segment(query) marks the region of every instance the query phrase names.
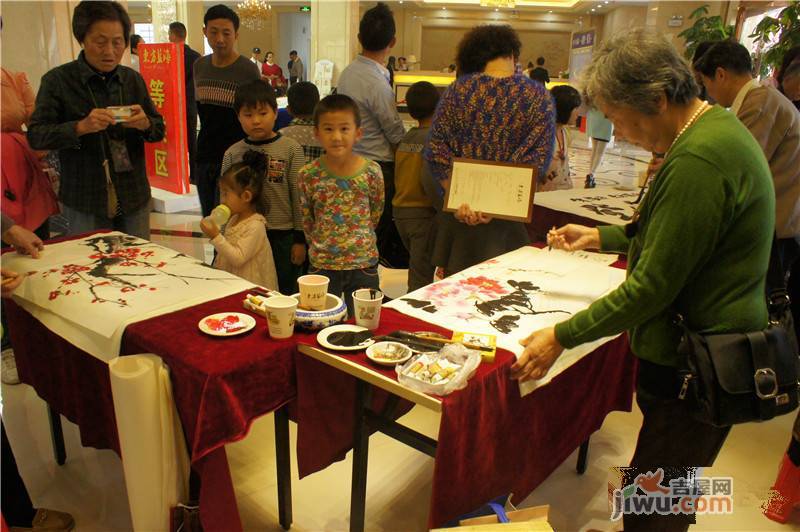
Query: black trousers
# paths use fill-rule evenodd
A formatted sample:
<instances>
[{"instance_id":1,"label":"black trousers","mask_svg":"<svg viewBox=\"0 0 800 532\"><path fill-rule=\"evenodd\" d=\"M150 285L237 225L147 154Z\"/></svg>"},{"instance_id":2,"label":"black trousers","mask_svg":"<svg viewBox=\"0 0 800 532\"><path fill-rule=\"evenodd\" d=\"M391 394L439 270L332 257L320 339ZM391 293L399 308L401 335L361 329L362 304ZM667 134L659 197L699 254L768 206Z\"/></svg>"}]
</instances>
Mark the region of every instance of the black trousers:
<instances>
[{"instance_id":1,"label":"black trousers","mask_svg":"<svg viewBox=\"0 0 800 532\"><path fill-rule=\"evenodd\" d=\"M2 466L0 470L2 474L2 484L0 488L0 505L3 517L9 527L31 527L36 511L33 506L23 481L19 473L16 461L5 431L4 424L0 423L2 451Z\"/></svg>"},{"instance_id":2,"label":"black trousers","mask_svg":"<svg viewBox=\"0 0 800 532\"><path fill-rule=\"evenodd\" d=\"M190 182L196 184L197 180L196 167L196 161L195 163L197 144L197 116L196 114L187 114L187 139L189 159Z\"/></svg>"},{"instance_id":3,"label":"black trousers","mask_svg":"<svg viewBox=\"0 0 800 532\"><path fill-rule=\"evenodd\" d=\"M394 161L377 161L381 168L384 181L385 201L383 213L376 229L377 244L380 258L380 263L388 267L405 269L409 267L409 255L401 239L393 220L392 200L395 194Z\"/></svg>"},{"instance_id":4,"label":"black trousers","mask_svg":"<svg viewBox=\"0 0 800 532\"><path fill-rule=\"evenodd\" d=\"M218 182L220 177L221 166L221 162L199 162L196 164L197 172L195 183L197 187L203 217L210 215L211 211L219 202L220 195L218 186Z\"/></svg>"},{"instance_id":5,"label":"black trousers","mask_svg":"<svg viewBox=\"0 0 800 532\"><path fill-rule=\"evenodd\" d=\"M637 394L637 403L643 414L643 423L639 433L636 448L630 466L645 472L665 468L665 476L661 484L668 487L671 474L666 469L671 468L711 467L729 433L731 427L719 428L699 422L693 419L684 401L678 400L679 382L675 369L640 360ZM662 516L658 514L638 515L629 514L623 516L624 532L663 532L684 531L695 522L695 514Z\"/></svg>"}]
</instances>

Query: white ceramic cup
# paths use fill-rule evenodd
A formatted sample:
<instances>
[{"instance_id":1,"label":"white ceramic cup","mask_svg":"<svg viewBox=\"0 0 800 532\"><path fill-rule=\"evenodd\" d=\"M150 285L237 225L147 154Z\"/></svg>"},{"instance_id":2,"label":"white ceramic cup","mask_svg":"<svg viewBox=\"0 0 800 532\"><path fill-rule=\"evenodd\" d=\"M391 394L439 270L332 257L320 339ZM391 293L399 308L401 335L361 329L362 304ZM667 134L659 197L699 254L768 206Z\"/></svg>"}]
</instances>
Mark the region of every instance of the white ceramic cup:
<instances>
[{"instance_id":1,"label":"white ceramic cup","mask_svg":"<svg viewBox=\"0 0 800 532\"><path fill-rule=\"evenodd\" d=\"M367 288L357 289L352 293L355 318L356 325L364 327L370 330L374 330L378 328L380 320L381 307L384 295L380 290Z\"/></svg>"},{"instance_id":2,"label":"white ceramic cup","mask_svg":"<svg viewBox=\"0 0 800 532\"><path fill-rule=\"evenodd\" d=\"M272 338L279 339L284 339L289 338L293 335L297 302L295 298L280 295L267 298L264 302L265 307L269 333Z\"/></svg>"},{"instance_id":3,"label":"white ceramic cup","mask_svg":"<svg viewBox=\"0 0 800 532\"><path fill-rule=\"evenodd\" d=\"M127 105L121 106L109 106L107 109L112 112L116 123L122 123L128 120L133 114L132 107Z\"/></svg>"},{"instance_id":4,"label":"white ceramic cup","mask_svg":"<svg viewBox=\"0 0 800 532\"><path fill-rule=\"evenodd\" d=\"M310 274L298 277L298 281L300 296L300 307L309 310L324 310L326 305L326 301L329 283L329 278L323 275Z\"/></svg>"}]
</instances>

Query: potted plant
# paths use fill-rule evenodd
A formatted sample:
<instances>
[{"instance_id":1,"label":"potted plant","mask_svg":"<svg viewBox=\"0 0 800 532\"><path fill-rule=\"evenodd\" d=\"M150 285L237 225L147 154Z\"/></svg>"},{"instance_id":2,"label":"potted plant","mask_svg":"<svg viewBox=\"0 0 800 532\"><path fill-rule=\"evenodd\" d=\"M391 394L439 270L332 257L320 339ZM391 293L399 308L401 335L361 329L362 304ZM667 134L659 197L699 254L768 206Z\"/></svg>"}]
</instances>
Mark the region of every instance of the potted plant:
<instances>
[{"instance_id":1,"label":"potted plant","mask_svg":"<svg viewBox=\"0 0 800 532\"><path fill-rule=\"evenodd\" d=\"M749 37L754 39L757 46L755 57L756 71L763 76L767 75L769 71L777 69L781 64L784 54L791 48L800 44L800 2L793 0L779 13L777 18L766 16L758 23L753 32Z\"/></svg>"},{"instance_id":2,"label":"potted plant","mask_svg":"<svg viewBox=\"0 0 800 532\"><path fill-rule=\"evenodd\" d=\"M677 35L684 38L686 42L685 58L691 60L698 45L703 42L710 41L724 40L732 36L734 31L734 25L725 25L720 15L711 16L707 16L709 12L709 4L705 4L692 12L689 18L695 21L693 25Z\"/></svg>"}]
</instances>

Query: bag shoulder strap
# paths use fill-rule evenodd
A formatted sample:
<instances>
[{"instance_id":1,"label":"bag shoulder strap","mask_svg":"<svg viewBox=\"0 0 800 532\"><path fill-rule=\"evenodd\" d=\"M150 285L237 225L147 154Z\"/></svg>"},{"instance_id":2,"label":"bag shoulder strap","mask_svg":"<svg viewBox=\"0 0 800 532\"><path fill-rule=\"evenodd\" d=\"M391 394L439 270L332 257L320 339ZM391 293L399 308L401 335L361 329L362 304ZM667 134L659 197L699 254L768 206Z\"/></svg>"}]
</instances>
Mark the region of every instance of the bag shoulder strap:
<instances>
[{"instance_id":1,"label":"bag shoulder strap","mask_svg":"<svg viewBox=\"0 0 800 532\"><path fill-rule=\"evenodd\" d=\"M767 298L770 318L780 314L790 303L788 292L785 285L785 273L781 261L780 251L778 243L777 233L773 233L773 238L766 280L769 291Z\"/></svg>"}]
</instances>

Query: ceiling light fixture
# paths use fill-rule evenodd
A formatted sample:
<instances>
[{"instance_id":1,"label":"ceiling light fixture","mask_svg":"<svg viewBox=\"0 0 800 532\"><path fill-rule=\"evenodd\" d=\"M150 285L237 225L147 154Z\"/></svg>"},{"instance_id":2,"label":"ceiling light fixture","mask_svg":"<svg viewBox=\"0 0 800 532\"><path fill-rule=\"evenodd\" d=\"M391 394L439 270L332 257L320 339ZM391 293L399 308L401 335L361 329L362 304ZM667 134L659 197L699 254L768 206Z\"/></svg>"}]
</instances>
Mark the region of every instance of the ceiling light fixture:
<instances>
[{"instance_id":1,"label":"ceiling light fixture","mask_svg":"<svg viewBox=\"0 0 800 532\"><path fill-rule=\"evenodd\" d=\"M263 29L266 21L269 17L271 9L271 5L261 0L245 0L237 4L237 11L243 24L250 29L255 31Z\"/></svg>"},{"instance_id":2,"label":"ceiling light fixture","mask_svg":"<svg viewBox=\"0 0 800 532\"><path fill-rule=\"evenodd\" d=\"M514 9L516 6L516 0L480 0L481 7L507 8Z\"/></svg>"}]
</instances>

